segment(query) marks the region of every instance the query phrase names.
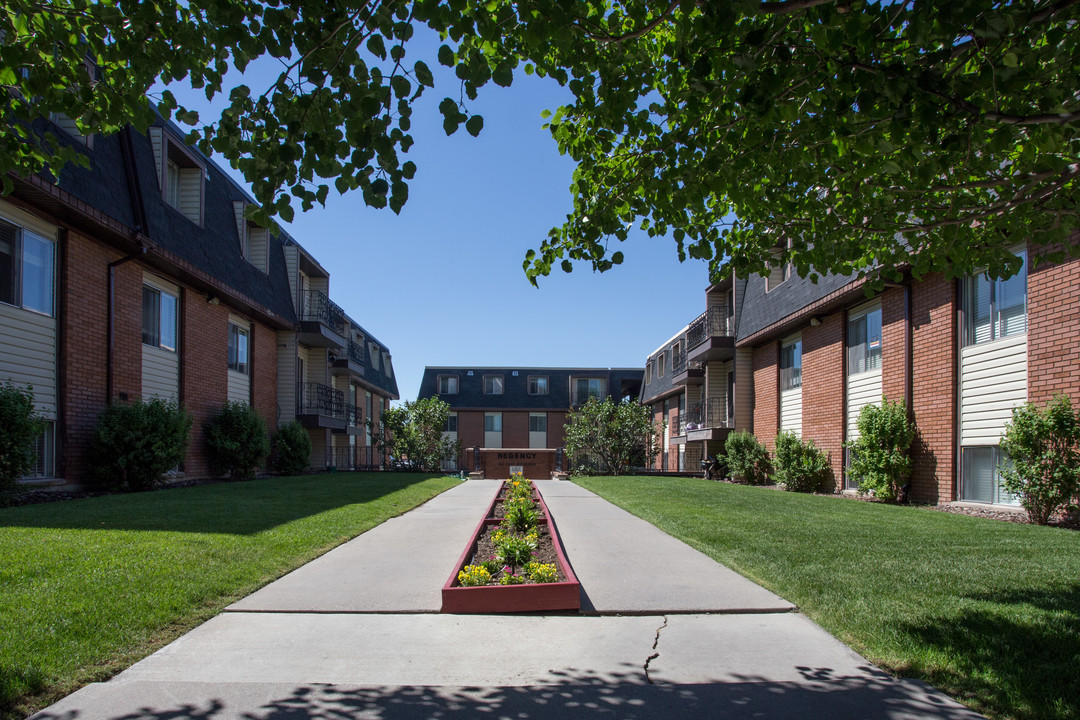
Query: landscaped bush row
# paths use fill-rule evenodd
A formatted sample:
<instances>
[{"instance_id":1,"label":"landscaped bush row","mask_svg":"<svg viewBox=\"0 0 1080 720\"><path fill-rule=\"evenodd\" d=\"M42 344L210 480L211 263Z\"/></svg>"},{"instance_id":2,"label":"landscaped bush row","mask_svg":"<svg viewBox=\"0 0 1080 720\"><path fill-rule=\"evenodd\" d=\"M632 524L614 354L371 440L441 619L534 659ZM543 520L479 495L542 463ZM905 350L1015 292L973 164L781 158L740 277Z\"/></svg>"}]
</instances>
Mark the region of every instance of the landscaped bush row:
<instances>
[{"instance_id":1,"label":"landscaped bush row","mask_svg":"<svg viewBox=\"0 0 1080 720\"><path fill-rule=\"evenodd\" d=\"M178 402L154 399L126 404L112 404L103 412L95 429L88 455L93 480L102 486L120 490L144 490L160 484L168 473L177 468L185 456L193 421L191 416ZM279 429L270 440L264 420L247 403L228 402L203 425L211 469L218 475L227 474L233 480L251 479L271 454L275 469L284 474L296 474L307 468L311 444L306 432L295 421Z\"/></svg>"},{"instance_id":2,"label":"landscaped bush row","mask_svg":"<svg viewBox=\"0 0 1080 720\"><path fill-rule=\"evenodd\" d=\"M1015 408L1000 442L1000 448L1009 459L999 467L1005 490L1018 498L1034 524L1046 524L1055 513L1063 509L1076 510L1075 500L1080 492L1080 410L1074 411L1069 397L1060 395L1042 409L1030 402ZM845 444L850 454L848 473L858 480L860 492L871 493L878 499L890 501L906 497L906 481L912 469L910 448L917 432L903 402L891 402L883 397L880 405L864 405L857 420L858 438ZM819 491L829 475L829 457L811 441L804 442L791 431L783 432L776 436L774 456L770 458L767 448L750 432L731 433L726 440L724 462L731 473L748 484L761 485L772 479L789 490L803 492Z\"/></svg>"}]
</instances>

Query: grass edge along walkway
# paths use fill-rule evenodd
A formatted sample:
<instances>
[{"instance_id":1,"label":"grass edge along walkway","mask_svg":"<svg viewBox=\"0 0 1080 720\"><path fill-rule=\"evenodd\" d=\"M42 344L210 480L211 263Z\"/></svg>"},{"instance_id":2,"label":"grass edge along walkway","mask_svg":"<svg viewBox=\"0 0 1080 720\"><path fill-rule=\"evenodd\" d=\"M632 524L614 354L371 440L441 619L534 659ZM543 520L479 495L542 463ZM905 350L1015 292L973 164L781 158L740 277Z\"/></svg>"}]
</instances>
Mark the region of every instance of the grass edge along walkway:
<instances>
[{"instance_id":1,"label":"grass edge along walkway","mask_svg":"<svg viewBox=\"0 0 1080 720\"><path fill-rule=\"evenodd\" d=\"M1080 718L1080 532L943 513L925 508L894 506L835 497L814 496L686 478L634 477L580 477L574 481L797 605L800 611L875 664L899 676L920 678L987 716L1034 720Z\"/></svg>"},{"instance_id":2,"label":"grass edge along walkway","mask_svg":"<svg viewBox=\"0 0 1080 720\"><path fill-rule=\"evenodd\" d=\"M0 691L0 718L22 718L88 683L105 680L212 617L233 602L337 546L461 483L456 478L404 473L336 473L197 486L0 509Z\"/></svg>"}]
</instances>

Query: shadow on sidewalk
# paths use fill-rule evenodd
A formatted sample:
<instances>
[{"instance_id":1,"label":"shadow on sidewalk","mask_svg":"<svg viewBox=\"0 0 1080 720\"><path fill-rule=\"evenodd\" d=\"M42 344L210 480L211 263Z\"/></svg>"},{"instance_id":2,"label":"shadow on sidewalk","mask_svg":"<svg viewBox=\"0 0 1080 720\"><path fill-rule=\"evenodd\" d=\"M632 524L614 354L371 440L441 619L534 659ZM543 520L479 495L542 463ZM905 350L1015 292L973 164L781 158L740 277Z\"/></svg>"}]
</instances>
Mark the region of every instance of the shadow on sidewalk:
<instances>
[{"instance_id":1,"label":"shadow on sidewalk","mask_svg":"<svg viewBox=\"0 0 1080 720\"><path fill-rule=\"evenodd\" d=\"M921 683L891 679L870 667L867 676L837 677L829 668L803 668L804 682L770 682L750 676L735 682L687 685L646 684L641 679L640 672L613 677L598 677L587 672L565 671L561 682L545 686L481 688L413 687L348 688L343 686L315 685L298 686L286 695L269 699L254 708L231 707L223 698L203 698L194 702L156 708L140 704L139 709L106 715L108 720L229 720L279 720L364 718L371 720L462 720L484 717L522 720L598 716L624 719L719 718L792 718L827 717L831 720L881 718L941 718L947 720L970 720L979 716L936 693L929 694ZM79 720L90 717L77 711L45 712L35 716L32 720ZM241 691L249 702L259 702L251 686ZM174 684L168 690L174 694L183 684Z\"/></svg>"}]
</instances>

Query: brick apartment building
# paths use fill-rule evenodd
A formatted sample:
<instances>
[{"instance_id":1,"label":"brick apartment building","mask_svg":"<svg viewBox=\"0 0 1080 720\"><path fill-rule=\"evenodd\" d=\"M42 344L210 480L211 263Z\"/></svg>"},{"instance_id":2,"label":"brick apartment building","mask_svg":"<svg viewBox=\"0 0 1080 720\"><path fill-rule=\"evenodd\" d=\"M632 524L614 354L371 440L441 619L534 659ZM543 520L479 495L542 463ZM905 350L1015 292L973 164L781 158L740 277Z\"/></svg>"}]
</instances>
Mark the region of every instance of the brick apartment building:
<instances>
[{"instance_id":1,"label":"brick apartment building","mask_svg":"<svg viewBox=\"0 0 1080 720\"><path fill-rule=\"evenodd\" d=\"M463 451L456 464L447 469L473 469L475 465L473 449L554 450L563 446L568 411L592 397L609 397L616 401L639 397L642 368L521 368L499 367L426 367L417 399L437 397L450 404L451 414L443 435L461 442ZM514 458L503 458L508 468Z\"/></svg>"},{"instance_id":2,"label":"brick apartment building","mask_svg":"<svg viewBox=\"0 0 1080 720\"><path fill-rule=\"evenodd\" d=\"M730 431L752 430L771 450L776 433L788 429L820 446L830 456L831 480L837 490L853 490L858 484L845 473L844 442L856 438L856 420L863 405L886 399L904 400L917 427L911 493L913 501L1014 504L997 483L998 442L1014 406L1029 400L1043 404L1059 392L1080 403L1080 259L1051 265L1030 263L1036 248L1017 247L1015 251L1024 261L1023 271L1008 280L992 280L980 275L952 281L938 275L904 280L868 297L864 281L829 275L814 284L778 266L767 276L755 276L706 288L706 311L648 357L641 399L652 406L657 422L666 420L665 451L655 469L697 471L702 454L718 452Z\"/></svg>"},{"instance_id":3,"label":"brick apartment building","mask_svg":"<svg viewBox=\"0 0 1080 720\"><path fill-rule=\"evenodd\" d=\"M248 402L272 428L298 417L310 430L314 446L313 467L334 464L334 448L364 445L363 421L398 396L387 349L327 299L329 276L305 286L305 251L284 232L277 238L242 217L251 198L212 162L184 144L177 128L163 121L144 135L127 128L114 135L82 137L61 117L39 124L88 157L89 168L65 167L56 183L42 177L15 179L14 192L0 200L0 380L31 388L49 427L37 442L37 465L28 483L55 486L85 478L84 455L100 413L108 403L155 397L178 400L194 417L193 433L182 471L191 478L209 474L201 425L227 400ZM324 384L330 389L313 415L301 412L309 396L303 390ZM320 328L341 316L340 335L319 340ZM350 347L354 336L367 342L363 351ZM354 453L344 464L353 465L363 453ZM344 357L350 358L342 372L336 364ZM303 354L304 343L319 350Z\"/></svg>"}]
</instances>

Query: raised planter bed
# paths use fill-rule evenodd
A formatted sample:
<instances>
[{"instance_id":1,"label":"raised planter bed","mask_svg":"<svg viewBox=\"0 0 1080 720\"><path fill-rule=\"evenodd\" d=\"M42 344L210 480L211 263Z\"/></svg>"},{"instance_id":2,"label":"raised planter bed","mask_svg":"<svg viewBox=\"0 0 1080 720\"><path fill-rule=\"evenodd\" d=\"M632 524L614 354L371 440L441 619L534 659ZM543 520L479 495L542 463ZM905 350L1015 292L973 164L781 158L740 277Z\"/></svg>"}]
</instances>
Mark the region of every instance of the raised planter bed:
<instances>
[{"instance_id":1,"label":"raised planter bed","mask_svg":"<svg viewBox=\"0 0 1080 720\"><path fill-rule=\"evenodd\" d=\"M500 522L495 510L506 485L503 481L442 590L442 613L473 614L578 610L580 606L580 585L567 561L552 517L540 492L536 489L536 500L540 506L543 516L537 525L541 534L549 536L554 550L560 577L560 582L464 587L458 583L458 574L467 565L474 564L479 541L487 532L499 526Z\"/></svg>"}]
</instances>

